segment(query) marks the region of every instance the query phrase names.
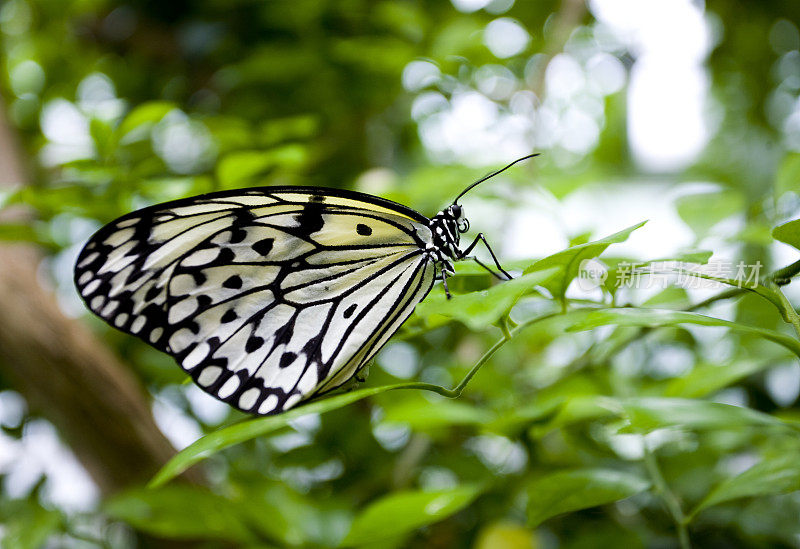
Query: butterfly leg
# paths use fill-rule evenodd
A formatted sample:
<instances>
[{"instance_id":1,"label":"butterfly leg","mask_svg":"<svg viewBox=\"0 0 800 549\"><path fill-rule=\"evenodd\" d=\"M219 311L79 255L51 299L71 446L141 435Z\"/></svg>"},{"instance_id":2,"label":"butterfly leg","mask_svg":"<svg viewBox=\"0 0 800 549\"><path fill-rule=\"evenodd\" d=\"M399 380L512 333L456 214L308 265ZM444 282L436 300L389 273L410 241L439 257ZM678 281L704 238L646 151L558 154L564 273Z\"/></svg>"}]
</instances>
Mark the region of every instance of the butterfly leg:
<instances>
[{"instance_id":1,"label":"butterfly leg","mask_svg":"<svg viewBox=\"0 0 800 549\"><path fill-rule=\"evenodd\" d=\"M501 273L507 277L507 280L514 278L503 269L491 247L484 237L483 233L479 233L473 241L464 251L460 253L459 259L465 258L476 247L479 242L483 242L486 248L489 252L496 266ZM476 259L477 263L485 268L487 267Z\"/></svg>"},{"instance_id":2,"label":"butterfly leg","mask_svg":"<svg viewBox=\"0 0 800 549\"><path fill-rule=\"evenodd\" d=\"M503 277L487 265L481 262L477 257L473 256L468 259L474 260L477 264L483 268L495 277L500 280L508 280ZM466 259L468 258L463 258Z\"/></svg>"},{"instance_id":3,"label":"butterfly leg","mask_svg":"<svg viewBox=\"0 0 800 549\"><path fill-rule=\"evenodd\" d=\"M448 300L452 297L447 284L447 276L445 271L444 268L441 272L441 277L446 296Z\"/></svg>"}]
</instances>

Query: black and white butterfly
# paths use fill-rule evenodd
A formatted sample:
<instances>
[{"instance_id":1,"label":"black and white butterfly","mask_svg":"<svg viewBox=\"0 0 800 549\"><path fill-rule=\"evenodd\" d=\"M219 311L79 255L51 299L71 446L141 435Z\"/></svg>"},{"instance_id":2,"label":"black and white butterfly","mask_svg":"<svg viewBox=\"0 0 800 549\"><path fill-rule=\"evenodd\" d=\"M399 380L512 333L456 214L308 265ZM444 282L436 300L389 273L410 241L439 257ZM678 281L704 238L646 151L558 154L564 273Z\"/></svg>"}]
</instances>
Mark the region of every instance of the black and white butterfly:
<instances>
[{"instance_id":1,"label":"black and white butterfly","mask_svg":"<svg viewBox=\"0 0 800 549\"><path fill-rule=\"evenodd\" d=\"M481 234L462 251L459 247L460 235L470 227L457 200L473 187L501 170L470 185L447 207L430 219L401 204L358 192L322 188L278 186L216 192L148 207L122 216L96 232L77 257L74 282L89 309L116 328L136 336L173 357L203 390L243 411L256 414L275 414L335 389L351 379L391 337L430 290L436 279L445 280L453 271L452 261L464 259L481 240L487 246L498 269L509 279Z\"/></svg>"}]
</instances>

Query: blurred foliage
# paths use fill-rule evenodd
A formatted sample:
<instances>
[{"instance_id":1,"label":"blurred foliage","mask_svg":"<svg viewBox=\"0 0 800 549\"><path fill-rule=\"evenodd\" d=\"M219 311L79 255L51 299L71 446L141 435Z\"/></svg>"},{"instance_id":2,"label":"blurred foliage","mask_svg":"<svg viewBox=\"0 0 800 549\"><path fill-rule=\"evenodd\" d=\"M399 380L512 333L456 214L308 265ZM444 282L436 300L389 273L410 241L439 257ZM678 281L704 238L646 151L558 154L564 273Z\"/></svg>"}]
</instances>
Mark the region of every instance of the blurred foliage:
<instances>
[{"instance_id":1,"label":"blurred foliage","mask_svg":"<svg viewBox=\"0 0 800 549\"><path fill-rule=\"evenodd\" d=\"M636 66L637 49L618 40L583 2L443 1L292 1L6 0L0 7L1 88L8 117L21 136L31 180L3 196L6 204L25 204L36 214L32 223L0 226L0 239L36 242L48 250L50 271L64 306L78 315L70 269L77 250L96 227L139 206L213 190L279 184L350 187L388 197L432 215L480 174L462 163L491 167L516 150L508 140L454 152L452 135L432 132L430 122L467 97L495 113L493 124L546 154L473 191L468 206L499 249L503 227L535 200L559 205L587 188L615 194L654 178L664 197L688 180L711 183L669 205L695 236L694 248L668 258L653 245L650 258L625 257L614 248L642 231L643 222L606 237L561 227L564 238L547 257L503 262L522 277L499 285L474 265L459 265L450 302L437 287L375 361L367 386L269 418L250 419L201 401L169 358L87 316L86 320L120 353L161 405L206 435L177 455L152 483L75 511L47 494L47 474L21 491L0 459L4 490L0 502L3 546L134 547L149 536L203 542L205 547L627 547L798 547L800 506L800 320L791 302L798 294L789 283L800 267L779 262L800 248L800 32L800 3L709 0L703 17L714 40L704 67L710 82L709 142L697 161L653 178L629 151L625 83ZM584 72L600 61L623 72L622 85L566 98L548 96L547 65L557 53ZM572 103L585 107L598 134L580 147L556 140L547 116L568 111ZM685 264L705 264L721 250L725 261L763 267L757 284L712 271L686 272ZM624 289L633 265L636 273L672 272L671 286L649 293ZM7 410L0 417L2 444L22 446L31 414L9 423ZM181 470L204 459L210 485L192 488L170 482ZM488 40L489 24L525 42L510 53ZM679 279L717 281L718 290L701 292L680 287ZM592 264L602 275L591 291L578 291ZM544 123L537 131L523 126L526 119ZM12 396L0 391L0 412Z\"/></svg>"}]
</instances>

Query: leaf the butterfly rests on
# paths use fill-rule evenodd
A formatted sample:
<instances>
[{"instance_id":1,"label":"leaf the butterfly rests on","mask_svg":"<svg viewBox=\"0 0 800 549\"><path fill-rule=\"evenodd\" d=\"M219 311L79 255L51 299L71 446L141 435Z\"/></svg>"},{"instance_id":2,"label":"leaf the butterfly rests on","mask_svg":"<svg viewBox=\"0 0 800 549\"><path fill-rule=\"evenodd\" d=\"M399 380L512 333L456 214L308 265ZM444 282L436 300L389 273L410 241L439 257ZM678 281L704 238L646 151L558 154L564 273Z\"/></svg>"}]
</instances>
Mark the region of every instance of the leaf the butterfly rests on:
<instances>
[{"instance_id":1,"label":"leaf the butterfly rests on","mask_svg":"<svg viewBox=\"0 0 800 549\"><path fill-rule=\"evenodd\" d=\"M452 260L462 259L479 240L462 252L458 247L460 234L469 226L456 202L431 219L397 203L357 192L309 187L266 187L218 192L152 206L125 215L97 231L78 256L74 281L89 309L114 326L173 356L203 390L243 411L258 414L274 414L335 389L353 377L389 339L431 289L435 279L452 273Z\"/></svg>"}]
</instances>

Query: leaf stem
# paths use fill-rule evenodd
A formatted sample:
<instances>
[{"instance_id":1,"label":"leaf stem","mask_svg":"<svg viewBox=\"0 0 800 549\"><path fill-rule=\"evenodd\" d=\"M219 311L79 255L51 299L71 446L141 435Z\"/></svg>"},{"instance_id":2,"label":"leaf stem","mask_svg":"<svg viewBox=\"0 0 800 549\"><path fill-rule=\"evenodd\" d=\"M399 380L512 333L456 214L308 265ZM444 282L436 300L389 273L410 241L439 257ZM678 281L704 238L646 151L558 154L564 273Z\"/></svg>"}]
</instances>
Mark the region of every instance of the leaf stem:
<instances>
[{"instance_id":1,"label":"leaf stem","mask_svg":"<svg viewBox=\"0 0 800 549\"><path fill-rule=\"evenodd\" d=\"M746 291L745 289L736 287L737 288L730 288L703 300L688 307L685 310L689 312L693 312L711 305L715 302L743 295Z\"/></svg>"},{"instance_id":2,"label":"leaf stem","mask_svg":"<svg viewBox=\"0 0 800 549\"><path fill-rule=\"evenodd\" d=\"M799 260L791 264L775 271L774 271L770 277L773 282L779 286L788 284L791 280L791 278L800 273L800 260Z\"/></svg>"},{"instance_id":3,"label":"leaf stem","mask_svg":"<svg viewBox=\"0 0 800 549\"><path fill-rule=\"evenodd\" d=\"M560 312L554 312L530 319L518 325L510 331L504 318L500 324L504 333L503 337L496 342L492 347L487 350L469 371L461 381L452 389L429 383L421 382L412 382L399 387L404 389L411 388L431 391L449 398L456 398L460 397L467 385L485 363L506 343L515 337L519 332L532 325L556 316L560 315Z\"/></svg>"},{"instance_id":4,"label":"leaf stem","mask_svg":"<svg viewBox=\"0 0 800 549\"><path fill-rule=\"evenodd\" d=\"M511 339L512 336L509 330L509 324L508 320L509 320L508 314L507 314L500 318L498 325L502 332L505 339Z\"/></svg>"},{"instance_id":5,"label":"leaf stem","mask_svg":"<svg viewBox=\"0 0 800 549\"><path fill-rule=\"evenodd\" d=\"M684 269L670 269L665 272L675 272L689 276L717 282L728 285L741 290L752 292L766 299L780 309L780 306L774 292L762 284L756 283L750 285L746 285L739 279L722 277Z\"/></svg>"},{"instance_id":6,"label":"leaf stem","mask_svg":"<svg viewBox=\"0 0 800 549\"><path fill-rule=\"evenodd\" d=\"M459 398L465 387L483 365L490 359L492 355L511 338L504 336L499 340L488 350L484 354L475 364L457 386L452 389L429 383L422 382L405 384L402 388L410 388L426 390L434 392L449 398Z\"/></svg>"},{"instance_id":7,"label":"leaf stem","mask_svg":"<svg viewBox=\"0 0 800 549\"><path fill-rule=\"evenodd\" d=\"M784 319L793 326L795 332L800 339L800 317L794 307L785 295L776 282L770 283L770 288L778 300L778 305Z\"/></svg>"},{"instance_id":8,"label":"leaf stem","mask_svg":"<svg viewBox=\"0 0 800 549\"><path fill-rule=\"evenodd\" d=\"M786 322L792 324L796 333L800 338L800 317L795 309L783 293L780 287L789 283L793 277L800 271L800 260L771 273L767 278L764 285L758 284L751 286L742 286L739 280L708 275L680 269L678 272L735 286L737 288L728 291L727 295L733 296L739 294L736 290L751 291L770 301L779 311ZM719 296L714 296L715 301Z\"/></svg>"},{"instance_id":9,"label":"leaf stem","mask_svg":"<svg viewBox=\"0 0 800 549\"><path fill-rule=\"evenodd\" d=\"M644 452L644 460L646 468L655 486L655 492L660 495L675 523L678 535L679 543L681 549L691 549L687 526L687 521L677 497L668 486L662 474L655 456L648 447L646 439L643 440Z\"/></svg>"}]
</instances>

